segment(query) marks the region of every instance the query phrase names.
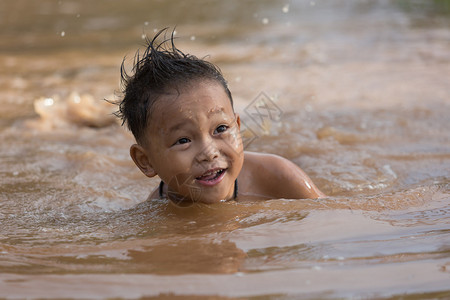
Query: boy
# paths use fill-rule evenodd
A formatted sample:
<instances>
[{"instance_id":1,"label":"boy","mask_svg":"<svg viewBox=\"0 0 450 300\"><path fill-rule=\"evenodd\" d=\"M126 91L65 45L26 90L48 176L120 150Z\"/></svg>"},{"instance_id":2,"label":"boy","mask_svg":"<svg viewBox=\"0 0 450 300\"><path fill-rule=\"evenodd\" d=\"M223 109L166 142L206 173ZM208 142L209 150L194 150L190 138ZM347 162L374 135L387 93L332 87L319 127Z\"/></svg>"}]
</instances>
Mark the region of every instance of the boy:
<instances>
[{"instance_id":1,"label":"boy","mask_svg":"<svg viewBox=\"0 0 450 300\"><path fill-rule=\"evenodd\" d=\"M137 53L132 77L126 74L123 62L121 70L124 98L119 103L118 115L133 133L137 143L131 146L130 154L137 167L148 177L160 176L161 182L159 187L150 194L149 199L167 198L178 204L195 202L212 203L234 199L309 198L316 198L325 196L302 170L292 162L276 155L255 153L244 151L240 133L240 118L234 111L232 97L226 82L218 68L205 60L183 53L175 47L173 37L158 44L156 40L166 29L161 31L151 40L141 58Z\"/></svg>"}]
</instances>

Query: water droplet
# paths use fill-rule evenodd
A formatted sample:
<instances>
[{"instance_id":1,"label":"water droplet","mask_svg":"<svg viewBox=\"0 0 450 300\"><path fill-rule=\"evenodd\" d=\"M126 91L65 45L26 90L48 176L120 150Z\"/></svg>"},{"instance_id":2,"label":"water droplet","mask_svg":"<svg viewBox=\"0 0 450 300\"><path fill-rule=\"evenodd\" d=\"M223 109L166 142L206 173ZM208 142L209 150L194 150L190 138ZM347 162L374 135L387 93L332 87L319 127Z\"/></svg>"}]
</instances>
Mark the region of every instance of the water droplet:
<instances>
[{"instance_id":1,"label":"water droplet","mask_svg":"<svg viewBox=\"0 0 450 300\"><path fill-rule=\"evenodd\" d=\"M289 4L285 4L287 5L284 5L282 9L283 13L288 13L289 11Z\"/></svg>"},{"instance_id":2,"label":"water droplet","mask_svg":"<svg viewBox=\"0 0 450 300\"><path fill-rule=\"evenodd\" d=\"M73 96L73 102L76 103L80 103L81 101L81 100L80 96L76 94L76 95Z\"/></svg>"},{"instance_id":3,"label":"water droplet","mask_svg":"<svg viewBox=\"0 0 450 300\"><path fill-rule=\"evenodd\" d=\"M54 100L51 98L46 98L44 101L44 106L52 106L54 104Z\"/></svg>"},{"instance_id":4,"label":"water droplet","mask_svg":"<svg viewBox=\"0 0 450 300\"><path fill-rule=\"evenodd\" d=\"M269 19L267 18L263 18L262 21L263 24L266 25L269 23Z\"/></svg>"},{"instance_id":5,"label":"water droplet","mask_svg":"<svg viewBox=\"0 0 450 300\"><path fill-rule=\"evenodd\" d=\"M61 37L64 37L65 35L65 31L62 31L61 33Z\"/></svg>"},{"instance_id":6,"label":"water droplet","mask_svg":"<svg viewBox=\"0 0 450 300\"><path fill-rule=\"evenodd\" d=\"M145 24L143 25L148 26L149 24L149 22L147 21L143 23Z\"/></svg>"},{"instance_id":7,"label":"water droplet","mask_svg":"<svg viewBox=\"0 0 450 300\"><path fill-rule=\"evenodd\" d=\"M141 36L141 40L142 38L143 40L147 38L145 37L147 37L145 33L144 32Z\"/></svg>"},{"instance_id":8,"label":"water droplet","mask_svg":"<svg viewBox=\"0 0 450 300\"><path fill-rule=\"evenodd\" d=\"M195 36L191 36L190 39L192 41L193 41L197 38Z\"/></svg>"},{"instance_id":9,"label":"water droplet","mask_svg":"<svg viewBox=\"0 0 450 300\"><path fill-rule=\"evenodd\" d=\"M309 183L305 180L305 182L304 182L308 189L312 189L312 188Z\"/></svg>"}]
</instances>

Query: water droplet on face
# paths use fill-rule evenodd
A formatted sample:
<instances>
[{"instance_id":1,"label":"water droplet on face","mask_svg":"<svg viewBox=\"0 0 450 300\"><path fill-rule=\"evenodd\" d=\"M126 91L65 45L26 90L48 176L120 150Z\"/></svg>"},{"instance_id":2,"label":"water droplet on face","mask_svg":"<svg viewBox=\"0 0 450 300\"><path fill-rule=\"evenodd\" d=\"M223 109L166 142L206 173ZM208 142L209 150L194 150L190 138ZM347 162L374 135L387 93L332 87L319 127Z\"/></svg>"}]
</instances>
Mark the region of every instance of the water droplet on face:
<instances>
[{"instance_id":1,"label":"water droplet on face","mask_svg":"<svg viewBox=\"0 0 450 300\"><path fill-rule=\"evenodd\" d=\"M191 36L190 39L192 41L193 41L197 38L195 36Z\"/></svg>"},{"instance_id":2,"label":"water droplet on face","mask_svg":"<svg viewBox=\"0 0 450 300\"><path fill-rule=\"evenodd\" d=\"M64 37L65 35L65 31L62 31L61 33L61 37Z\"/></svg>"}]
</instances>

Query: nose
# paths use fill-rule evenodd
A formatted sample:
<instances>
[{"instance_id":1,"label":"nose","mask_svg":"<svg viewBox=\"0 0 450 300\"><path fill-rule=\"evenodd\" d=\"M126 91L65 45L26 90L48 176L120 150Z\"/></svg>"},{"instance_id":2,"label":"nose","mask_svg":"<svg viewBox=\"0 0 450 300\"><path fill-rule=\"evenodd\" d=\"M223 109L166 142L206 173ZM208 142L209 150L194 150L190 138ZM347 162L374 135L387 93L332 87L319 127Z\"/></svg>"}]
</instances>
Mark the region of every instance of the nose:
<instances>
[{"instance_id":1,"label":"nose","mask_svg":"<svg viewBox=\"0 0 450 300\"><path fill-rule=\"evenodd\" d=\"M213 141L209 140L208 142L203 144L202 147L197 156L197 160L198 162L207 161L212 161L217 158L219 157L219 150L216 145Z\"/></svg>"}]
</instances>

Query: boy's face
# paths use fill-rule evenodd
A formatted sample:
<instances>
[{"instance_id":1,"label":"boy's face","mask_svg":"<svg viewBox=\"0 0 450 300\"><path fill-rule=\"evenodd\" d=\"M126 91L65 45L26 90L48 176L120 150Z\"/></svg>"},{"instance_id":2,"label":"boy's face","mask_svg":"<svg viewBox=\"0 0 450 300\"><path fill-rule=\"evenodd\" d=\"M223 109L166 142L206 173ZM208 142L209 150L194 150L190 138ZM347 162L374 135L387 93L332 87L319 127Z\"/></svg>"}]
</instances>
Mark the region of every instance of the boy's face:
<instances>
[{"instance_id":1,"label":"boy's face","mask_svg":"<svg viewBox=\"0 0 450 300\"><path fill-rule=\"evenodd\" d=\"M146 143L142 147L154 172L168 185L168 197L175 201L186 200L209 203L232 198L234 190L234 182L241 170L244 156L242 142L239 130L240 124L239 117L234 113L229 99L223 88L218 82L206 80L193 83L177 92L161 96L155 103L151 115L151 120L146 133Z\"/></svg>"}]
</instances>

